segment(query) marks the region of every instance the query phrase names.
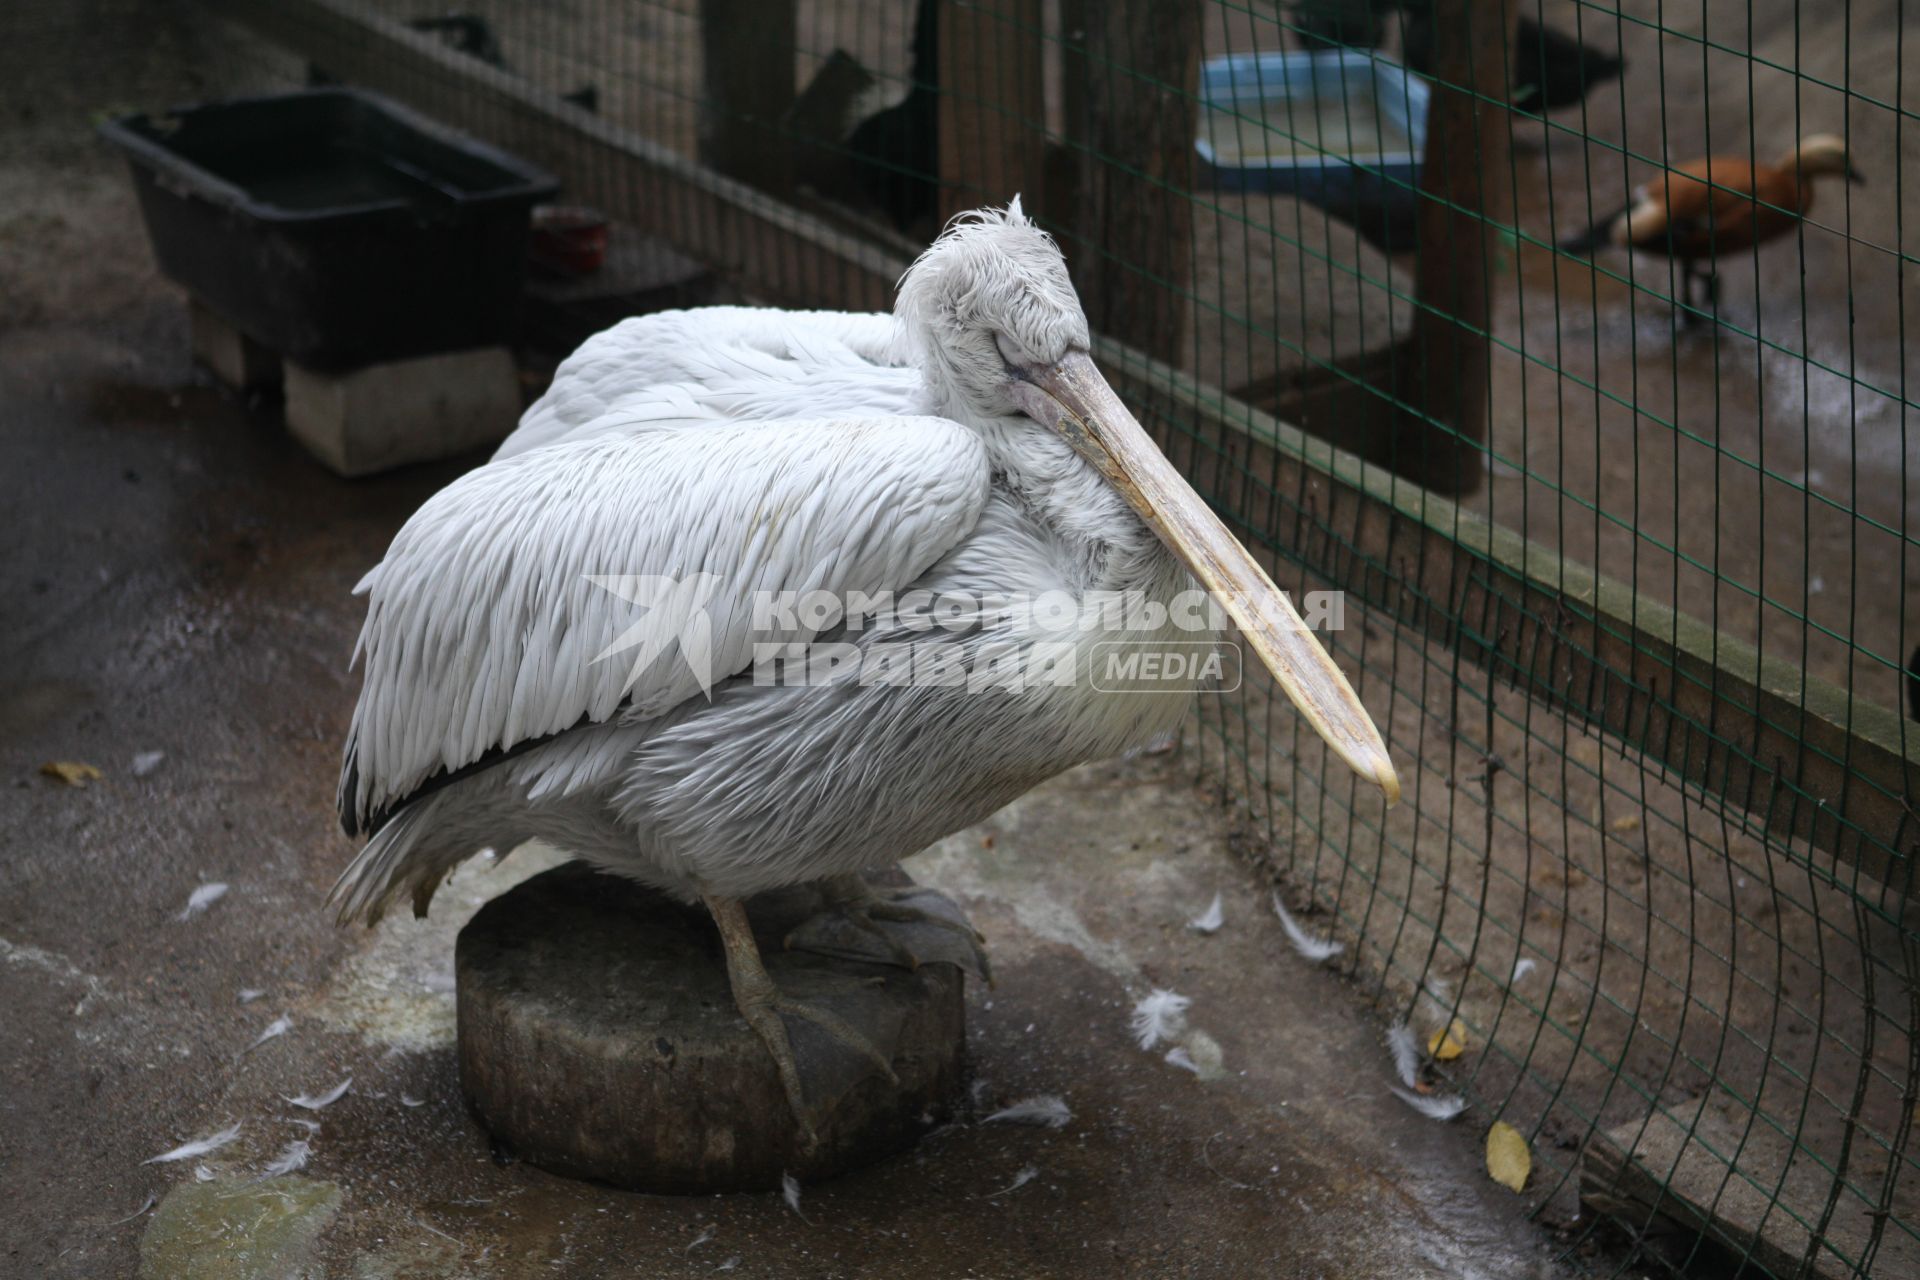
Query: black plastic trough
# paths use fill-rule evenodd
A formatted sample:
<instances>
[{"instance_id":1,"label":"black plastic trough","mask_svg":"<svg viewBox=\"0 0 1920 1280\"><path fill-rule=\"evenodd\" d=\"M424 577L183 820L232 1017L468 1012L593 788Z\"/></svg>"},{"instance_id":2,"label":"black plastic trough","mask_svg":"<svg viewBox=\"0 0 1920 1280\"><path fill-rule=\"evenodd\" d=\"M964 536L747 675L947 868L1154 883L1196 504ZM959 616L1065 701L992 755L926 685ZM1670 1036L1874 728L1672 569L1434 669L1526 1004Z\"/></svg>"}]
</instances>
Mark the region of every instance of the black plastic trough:
<instances>
[{"instance_id":1,"label":"black plastic trough","mask_svg":"<svg viewBox=\"0 0 1920 1280\"><path fill-rule=\"evenodd\" d=\"M377 96L346 88L324 88L125 117L103 125L102 135L128 155L148 232L162 271L259 343L311 367L327 369L499 343L511 336L523 278L530 208L558 190L552 176Z\"/></svg>"}]
</instances>

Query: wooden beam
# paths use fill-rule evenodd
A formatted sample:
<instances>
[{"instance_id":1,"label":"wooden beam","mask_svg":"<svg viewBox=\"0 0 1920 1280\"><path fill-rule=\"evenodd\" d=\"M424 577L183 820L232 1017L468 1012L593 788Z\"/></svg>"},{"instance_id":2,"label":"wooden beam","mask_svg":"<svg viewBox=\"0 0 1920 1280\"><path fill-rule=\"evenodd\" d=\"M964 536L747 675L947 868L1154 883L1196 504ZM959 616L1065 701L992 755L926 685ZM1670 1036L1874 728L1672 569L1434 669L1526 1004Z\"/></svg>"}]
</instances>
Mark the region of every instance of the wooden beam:
<instances>
[{"instance_id":1,"label":"wooden beam","mask_svg":"<svg viewBox=\"0 0 1920 1280\"><path fill-rule=\"evenodd\" d=\"M1308 569L1384 613L1453 647L1644 754L1705 793L1752 812L1778 833L1808 842L1886 882L1889 901L1909 898L1920 824L1905 798L1920 795L1920 735L1905 734L1898 713L1808 676L1797 666L1753 649L1406 480L1240 403L1131 347L1097 338L1095 355L1177 460L1193 446L1190 431L1226 450L1237 474L1263 478L1231 496L1230 516L1256 539L1290 550ZM884 310L906 260L822 222L346 0L207 0L208 4L343 74L553 169L577 197L636 222L775 300L813 306Z\"/></svg>"},{"instance_id":2,"label":"wooden beam","mask_svg":"<svg viewBox=\"0 0 1920 1280\"><path fill-rule=\"evenodd\" d=\"M701 97L700 159L713 169L779 196L792 191L794 146L781 129L795 101L796 0L700 0L704 91Z\"/></svg>"},{"instance_id":3,"label":"wooden beam","mask_svg":"<svg viewBox=\"0 0 1920 1280\"><path fill-rule=\"evenodd\" d=\"M1417 307L1411 339L1395 354L1397 399L1420 410L1401 415L1395 443L1396 468L1433 489L1457 495L1476 491L1485 475L1477 445L1486 441L1491 277L1496 227L1513 223L1513 196L1509 156L1508 69L1513 0L1433 0L1432 39L1433 76L1422 169L1415 270Z\"/></svg>"},{"instance_id":4,"label":"wooden beam","mask_svg":"<svg viewBox=\"0 0 1920 1280\"><path fill-rule=\"evenodd\" d=\"M988 204L1002 204L1019 194L1030 214L1044 207L1043 176L1045 162L1044 41L1042 0L938 0L939 91L938 122L941 219Z\"/></svg>"},{"instance_id":5,"label":"wooden beam","mask_svg":"<svg viewBox=\"0 0 1920 1280\"><path fill-rule=\"evenodd\" d=\"M1075 177L1069 251L1075 282L1093 328L1171 365L1185 364L1185 322L1192 271L1192 204L1198 77L1201 54L1200 5L1194 0L1103 0L1066 9L1065 16L1076 27L1067 34L1062 69Z\"/></svg>"}]
</instances>

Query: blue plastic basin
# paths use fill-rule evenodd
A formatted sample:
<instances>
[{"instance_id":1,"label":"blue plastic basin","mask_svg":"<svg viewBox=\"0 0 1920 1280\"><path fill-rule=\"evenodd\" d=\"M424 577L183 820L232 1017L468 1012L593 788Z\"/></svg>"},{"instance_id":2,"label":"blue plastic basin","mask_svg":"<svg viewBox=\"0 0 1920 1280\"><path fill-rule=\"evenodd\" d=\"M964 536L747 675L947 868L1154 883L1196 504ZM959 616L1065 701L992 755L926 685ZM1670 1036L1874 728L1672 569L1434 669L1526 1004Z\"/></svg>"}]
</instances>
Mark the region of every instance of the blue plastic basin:
<instances>
[{"instance_id":1,"label":"blue plastic basin","mask_svg":"<svg viewBox=\"0 0 1920 1280\"><path fill-rule=\"evenodd\" d=\"M1287 193L1305 200L1350 223L1365 237L1391 252L1412 248L1430 88L1423 79L1391 60L1349 50L1230 55L1202 64L1200 133L1196 143L1203 181L1220 190Z\"/></svg>"}]
</instances>

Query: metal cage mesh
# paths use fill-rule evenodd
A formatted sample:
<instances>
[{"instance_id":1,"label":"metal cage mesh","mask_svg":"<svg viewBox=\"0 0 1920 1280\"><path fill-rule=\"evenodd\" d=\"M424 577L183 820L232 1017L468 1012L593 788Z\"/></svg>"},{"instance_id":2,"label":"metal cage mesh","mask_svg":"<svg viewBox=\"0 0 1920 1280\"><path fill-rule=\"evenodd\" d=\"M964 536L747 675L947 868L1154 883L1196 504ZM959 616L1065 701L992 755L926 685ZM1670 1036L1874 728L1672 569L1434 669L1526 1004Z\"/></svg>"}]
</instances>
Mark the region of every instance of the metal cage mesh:
<instances>
[{"instance_id":1,"label":"metal cage mesh","mask_svg":"<svg viewBox=\"0 0 1920 1280\"><path fill-rule=\"evenodd\" d=\"M1920 1175L1910 1136L1920 1088L1920 931L1915 927L1905 591L1916 558L1908 481L1920 354L1905 325L1918 281L1905 159L1920 159L1915 44L1904 1L1574 0L1113 0L463 0L463 18L406 0L210 0L205 21L253 27L314 65L405 99L552 167L576 196L705 257L727 217L727 280L747 297L824 306L883 307L889 276L950 212L1019 192L1067 249L1118 384L1196 483L1293 588L1346 591L1346 627L1329 636L1403 765L1406 803L1388 812L1259 684L1203 701L1199 756L1243 810L1246 854L1271 868L1284 899L1351 944L1342 961L1383 1012L1427 1032L1457 1022L1467 1051L1444 1068L1473 1099L1472 1120L1515 1123L1536 1154L1529 1203L1597 1271L1662 1264L1703 1274L1920 1275ZM1744 200L1740 166L1781 164L1799 182L1757 198L1779 235L1711 245L1712 288L1661 255L1555 247L1708 154L1731 158L1707 177L1716 198ZM1866 185L1798 172L1796 139L1839 134Z\"/></svg>"}]
</instances>

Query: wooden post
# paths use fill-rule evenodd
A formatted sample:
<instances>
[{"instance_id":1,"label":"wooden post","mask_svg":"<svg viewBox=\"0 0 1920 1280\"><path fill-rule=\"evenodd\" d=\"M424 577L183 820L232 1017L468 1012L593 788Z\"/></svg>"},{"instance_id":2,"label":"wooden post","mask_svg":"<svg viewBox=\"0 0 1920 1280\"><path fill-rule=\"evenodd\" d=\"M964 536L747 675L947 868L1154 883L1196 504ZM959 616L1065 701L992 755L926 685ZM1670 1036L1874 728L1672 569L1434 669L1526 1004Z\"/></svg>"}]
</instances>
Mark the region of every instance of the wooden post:
<instances>
[{"instance_id":1,"label":"wooden post","mask_svg":"<svg viewBox=\"0 0 1920 1280\"><path fill-rule=\"evenodd\" d=\"M796 0L700 0L705 92L701 103L700 160L716 170L778 195L791 190L793 148L779 130L795 99Z\"/></svg>"},{"instance_id":2,"label":"wooden post","mask_svg":"<svg viewBox=\"0 0 1920 1280\"><path fill-rule=\"evenodd\" d=\"M1433 0L1433 83L1421 183L1416 294L1421 307L1396 380L1401 399L1419 408L1432 422L1408 414L1397 433L1395 468L1444 493L1468 493L1480 486L1485 472L1472 444L1485 442L1487 430L1488 328L1494 228L1481 218L1511 225L1513 205L1509 156L1508 70L1513 22L1512 0ZM1433 424L1453 428L1456 438Z\"/></svg>"},{"instance_id":3,"label":"wooden post","mask_svg":"<svg viewBox=\"0 0 1920 1280\"><path fill-rule=\"evenodd\" d=\"M1043 209L1042 179L1044 160L1043 0L939 0L938 27L940 99L938 121L941 218L1020 195L1030 215Z\"/></svg>"},{"instance_id":4,"label":"wooden post","mask_svg":"<svg viewBox=\"0 0 1920 1280\"><path fill-rule=\"evenodd\" d=\"M1071 254L1076 284L1094 330L1178 367L1187 365L1185 323L1192 266L1192 214L1189 196L1193 177L1201 11L1195 0L1098 0L1066 7L1072 25L1085 31L1083 44L1068 31L1063 73L1068 130L1076 164Z\"/></svg>"}]
</instances>

